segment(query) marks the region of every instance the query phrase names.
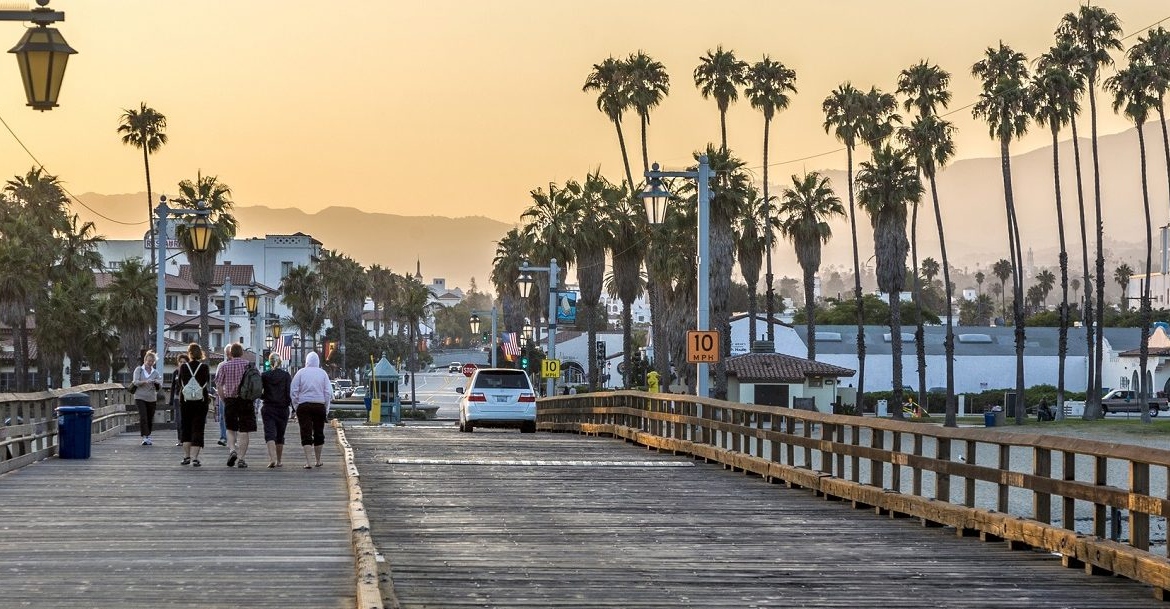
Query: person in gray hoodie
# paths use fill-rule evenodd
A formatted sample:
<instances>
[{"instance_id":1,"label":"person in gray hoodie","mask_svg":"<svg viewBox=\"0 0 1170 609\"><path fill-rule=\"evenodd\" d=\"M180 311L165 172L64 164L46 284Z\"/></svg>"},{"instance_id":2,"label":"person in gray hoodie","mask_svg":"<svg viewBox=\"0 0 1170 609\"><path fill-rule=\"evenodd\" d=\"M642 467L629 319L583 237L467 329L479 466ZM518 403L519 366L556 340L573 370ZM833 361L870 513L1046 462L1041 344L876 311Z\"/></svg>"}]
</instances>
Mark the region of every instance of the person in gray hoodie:
<instances>
[{"instance_id":1,"label":"person in gray hoodie","mask_svg":"<svg viewBox=\"0 0 1170 609\"><path fill-rule=\"evenodd\" d=\"M305 366L297 371L291 382L290 395L292 403L295 407L300 430L301 442L306 458L305 469L322 466L321 458L324 442L324 427L331 405L332 391L328 375L320 366L320 360L317 353L311 352L306 357Z\"/></svg>"},{"instance_id":2,"label":"person in gray hoodie","mask_svg":"<svg viewBox=\"0 0 1170 609\"><path fill-rule=\"evenodd\" d=\"M144 355L142 364L133 371L132 382L134 400L137 407L139 418L139 429L142 440L141 444L147 446L152 445L152 433L153 421L157 405L158 394L161 387L162 377L160 370L155 367L156 361L156 353L152 350L148 350Z\"/></svg>"}]
</instances>

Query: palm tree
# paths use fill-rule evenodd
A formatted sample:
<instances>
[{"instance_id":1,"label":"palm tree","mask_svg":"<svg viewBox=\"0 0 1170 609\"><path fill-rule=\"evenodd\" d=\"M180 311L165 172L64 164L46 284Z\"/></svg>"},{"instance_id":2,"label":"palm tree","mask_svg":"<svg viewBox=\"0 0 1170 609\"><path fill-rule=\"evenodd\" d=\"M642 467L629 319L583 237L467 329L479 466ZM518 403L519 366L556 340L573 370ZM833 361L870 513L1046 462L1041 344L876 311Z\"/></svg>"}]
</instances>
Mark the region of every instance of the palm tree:
<instances>
[{"instance_id":1,"label":"palm tree","mask_svg":"<svg viewBox=\"0 0 1170 609\"><path fill-rule=\"evenodd\" d=\"M1151 66L1145 63L1145 58L1138 54L1127 67L1105 81L1105 88L1114 94L1113 108L1115 112L1121 112L1134 122L1138 136L1142 197L1145 222L1146 254L1142 296L1140 301L1141 339L1139 351L1139 368L1141 376L1140 395L1140 408L1143 423L1150 423L1148 400L1151 394L1151 388L1146 380L1151 319L1150 284L1152 269L1152 224L1149 199L1146 152L1144 136L1144 124L1148 119L1151 111L1159 102L1153 88L1154 72Z\"/></svg>"},{"instance_id":2,"label":"palm tree","mask_svg":"<svg viewBox=\"0 0 1170 609\"><path fill-rule=\"evenodd\" d=\"M977 271L975 275L975 279L977 286L977 294L981 296L982 294L982 285L984 282L986 277L985 273L981 271Z\"/></svg>"},{"instance_id":3,"label":"palm tree","mask_svg":"<svg viewBox=\"0 0 1170 609\"><path fill-rule=\"evenodd\" d=\"M362 307L367 290L365 269L353 259L336 251L324 250L317 268L321 278L324 308L330 319L333 327L338 329L340 344L343 348L348 344L347 327L349 323L356 322L360 325L360 318ZM348 378L349 372L346 349L339 349L343 378Z\"/></svg>"},{"instance_id":4,"label":"palm tree","mask_svg":"<svg viewBox=\"0 0 1170 609\"><path fill-rule=\"evenodd\" d=\"M792 175L792 187L784 190L778 211L781 233L793 241L799 263L803 272L807 326L807 359L814 360L816 356L815 323L814 280L821 262L821 245L827 243L832 235L829 221L835 216L845 216L845 210L840 199L833 191L828 177L811 171L802 177Z\"/></svg>"},{"instance_id":5,"label":"palm tree","mask_svg":"<svg viewBox=\"0 0 1170 609\"><path fill-rule=\"evenodd\" d=\"M721 150L726 152L728 148L727 141L726 114L731 104L737 101L739 88L748 84L749 65L745 62L737 59L732 49L725 51L721 45L714 51L708 50L705 56L700 57L700 63L694 70L693 74L695 85L700 91L704 99L715 99L720 114Z\"/></svg>"},{"instance_id":6,"label":"palm tree","mask_svg":"<svg viewBox=\"0 0 1170 609\"><path fill-rule=\"evenodd\" d=\"M571 189L574 195L571 201L576 229L569 234L569 244L576 257L575 269L580 292L578 306L588 337L589 385L592 390L599 387L602 372L595 364L597 360L596 339L599 321L604 320L604 313L598 310L601 292L603 288L606 264L606 252L613 239L613 228L605 221L607 210L618 205L624 194L624 189L609 182L596 171L587 175L584 185Z\"/></svg>"},{"instance_id":7,"label":"palm tree","mask_svg":"<svg viewBox=\"0 0 1170 609\"><path fill-rule=\"evenodd\" d=\"M1085 76L1089 102L1094 185L1094 202L1096 217L1097 241L1096 275L1099 279L1105 277L1102 211L1096 113L1096 89L1098 73L1101 66L1112 64L1109 50L1120 50L1122 46L1119 37L1122 31L1116 15L1099 6L1084 5L1080 7L1077 13L1068 13L1063 16L1056 34L1073 40L1080 51L1078 64ZM1084 419L1101 418L1100 398L1102 384L1103 332L1104 284L1099 280L1096 286L1096 328L1093 372L1095 376L1090 384ZM1086 290L1090 285L1086 280Z\"/></svg>"},{"instance_id":8,"label":"palm tree","mask_svg":"<svg viewBox=\"0 0 1170 609\"><path fill-rule=\"evenodd\" d=\"M918 168L929 184L940 248L946 311L946 335L944 344L947 386L946 409L946 426L956 426L957 403L954 397L954 377L953 284L950 278L950 267L937 188L937 170L946 165L954 154L953 129L951 123L933 114L925 114L915 118L909 127L899 129L899 137L905 144L909 153L913 154ZM919 362L919 391L921 400L925 400L925 355L924 336L919 305L919 314L916 331L917 354ZM928 283L939 270L940 265L928 258L932 264L932 271L928 276ZM913 224L917 225L917 205L915 205ZM912 251L916 251L916 242L912 242ZM921 303L916 293L915 301ZM917 293L917 279L914 288Z\"/></svg>"},{"instance_id":9,"label":"palm tree","mask_svg":"<svg viewBox=\"0 0 1170 609\"><path fill-rule=\"evenodd\" d=\"M1126 310L1128 306L1127 288L1131 278L1134 274L1134 270L1127 263L1123 263L1114 269L1113 280L1119 286L1121 293L1119 302L1121 310Z\"/></svg>"},{"instance_id":10,"label":"palm tree","mask_svg":"<svg viewBox=\"0 0 1170 609\"><path fill-rule=\"evenodd\" d=\"M529 252L530 244L520 233L519 228L512 228L497 243L490 280L501 302L504 329L513 331L521 329L524 315L519 303L519 290L517 282L520 273L519 269L522 262L530 257Z\"/></svg>"},{"instance_id":11,"label":"palm tree","mask_svg":"<svg viewBox=\"0 0 1170 609\"><path fill-rule=\"evenodd\" d=\"M214 268L218 254L226 249L236 235L238 224L231 212L234 208L230 187L219 181L216 176L204 176L198 171L196 181L184 180L178 186L180 197L171 202L174 208L196 209L201 201L208 214L207 218L211 225L211 234L206 250L199 252L194 250L189 228L181 223L177 228L176 235L182 250L190 261L192 280L197 284L200 307L200 344L209 345L210 328L208 315L210 287L214 279Z\"/></svg>"},{"instance_id":12,"label":"palm tree","mask_svg":"<svg viewBox=\"0 0 1170 609\"><path fill-rule=\"evenodd\" d=\"M920 269L921 275L925 278L927 285L931 284L938 275L941 269L938 262L931 257L926 257L921 262Z\"/></svg>"},{"instance_id":13,"label":"palm tree","mask_svg":"<svg viewBox=\"0 0 1170 609\"><path fill-rule=\"evenodd\" d=\"M1150 92L1156 98L1153 108L1157 111L1162 133L1167 176L1170 178L1170 138L1165 111L1165 98L1170 86L1170 32L1160 26L1158 28L1149 30L1146 38L1139 37L1138 42L1129 51L1131 63L1140 63L1147 66Z\"/></svg>"},{"instance_id":14,"label":"palm tree","mask_svg":"<svg viewBox=\"0 0 1170 609\"><path fill-rule=\"evenodd\" d=\"M167 143L166 126L166 117L141 101L139 110L124 109L117 132L122 134L122 143L142 149L146 178L148 219L150 226L150 235L154 233L153 199L149 163L149 156ZM155 251L152 245L151 254L151 268L156 266Z\"/></svg>"},{"instance_id":15,"label":"palm tree","mask_svg":"<svg viewBox=\"0 0 1170 609\"><path fill-rule=\"evenodd\" d=\"M613 274L610 294L622 300L623 352L627 361L631 361L634 350L632 308L633 302L645 292L645 281L641 271L642 263L646 256L647 244L645 237L647 231L645 210L631 198L625 198L610 209L606 220L614 229L614 238L610 246L613 269ZM623 387L630 387L630 376L631 366L626 366L623 375ZM659 313L652 311L652 316Z\"/></svg>"},{"instance_id":16,"label":"palm tree","mask_svg":"<svg viewBox=\"0 0 1170 609\"><path fill-rule=\"evenodd\" d=\"M772 267L772 248L774 240L769 178L770 125L777 110L787 109L790 102L789 92L796 94L795 80L796 72L764 55L763 59L752 66L748 73L748 83L744 93L752 107L759 109L764 114L762 183L763 185L763 200L762 213L766 214L765 261L766 315L768 320L767 339L770 343L775 341L774 328L771 321L776 312L773 285L774 277Z\"/></svg>"},{"instance_id":17,"label":"palm tree","mask_svg":"<svg viewBox=\"0 0 1170 609\"><path fill-rule=\"evenodd\" d=\"M1079 302L1079 290L1081 286L1080 279L1072 278L1069 283L1069 287L1073 290L1074 295L1073 302Z\"/></svg>"},{"instance_id":18,"label":"palm tree","mask_svg":"<svg viewBox=\"0 0 1170 609\"><path fill-rule=\"evenodd\" d=\"M629 104L639 115L641 130L642 153L644 165L644 172L650 169L649 161L647 133L650 111L658 105L669 92L669 77L663 64L641 51L631 54L625 63L625 84L629 87L627 97ZM631 190L636 186L629 176Z\"/></svg>"},{"instance_id":19,"label":"palm tree","mask_svg":"<svg viewBox=\"0 0 1170 609\"><path fill-rule=\"evenodd\" d=\"M302 334L300 361L304 361L305 350L309 348L309 339L313 339L315 348L315 340L324 322L323 306L323 290L320 275L308 266L298 265L289 270L288 274L280 281L281 299L289 309L291 314L290 327L294 327Z\"/></svg>"},{"instance_id":20,"label":"palm tree","mask_svg":"<svg viewBox=\"0 0 1170 609\"><path fill-rule=\"evenodd\" d=\"M1000 282L1001 311L1005 319L1007 318L1006 303L1006 281L1015 274L1014 268L1010 261L1005 259L1001 259L994 263L992 269L993 273Z\"/></svg>"},{"instance_id":21,"label":"palm tree","mask_svg":"<svg viewBox=\"0 0 1170 609\"><path fill-rule=\"evenodd\" d=\"M1031 83L1031 95L1036 105L1034 117L1039 124L1048 125L1051 134L1053 154L1053 170L1058 232L1061 296L1058 344L1058 371L1056 405L1057 418L1063 420L1065 376L1068 334L1070 319L1068 296L1068 257L1065 239L1064 215L1059 165L1059 130L1072 121L1079 110L1078 98L1083 86L1060 58L1068 51L1054 48L1039 58L1038 66L1039 70Z\"/></svg>"},{"instance_id":22,"label":"palm tree","mask_svg":"<svg viewBox=\"0 0 1170 609\"><path fill-rule=\"evenodd\" d=\"M872 162L863 162L857 176L859 205L869 214L874 231L877 276L879 289L889 294L893 401L896 406L903 402L902 375L902 347L900 321L900 292L905 288L906 262L909 245L906 232L907 227L908 205L914 204L922 195L923 188L915 166L908 153L887 146L874 151ZM901 408L894 407L894 418L902 418Z\"/></svg>"},{"instance_id":23,"label":"palm tree","mask_svg":"<svg viewBox=\"0 0 1170 609\"><path fill-rule=\"evenodd\" d=\"M587 78L582 90L586 92L597 91L597 108L615 125L628 187L633 188L636 183L632 178L628 154L621 123L623 114L631 106L630 91L627 83L628 73L623 62L611 56L597 64L593 64L593 69Z\"/></svg>"},{"instance_id":24,"label":"palm tree","mask_svg":"<svg viewBox=\"0 0 1170 609\"><path fill-rule=\"evenodd\" d=\"M1037 283L1040 286L1042 294L1042 303L1046 308L1047 302L1047 298L1055 284L1056 280L1055 276L1049 270L1045 269L1038 273L1036 277Z\"/></svg>"},{"instance_id":25,"label":"palm tree","mask_svg":"<svg viewBox=\"0 0 1170 609\"><path fill-rule=\"evenodd\" d=\"M107 292L108 302L105 311L108 321L117 331L120 341L120 353L126 365L131 366L138 360L142 351L148 344L151 331L155 323L156 274L139 258L135 257L124 261L121 267L111 272L111 282Z\"/></svg>"},{"instance_id":26,"label":"palm tree","mask_svg":"<svg viewBox=\"0 0 1170 609\"><path fill-rule=\"evenodd\" d=\"M1012 188L1010 161L1010 142L1026 134L1032 104L1024 85L1029 75L1024 54L1016 52L1001 42L997 48L987 48L984 58L972 66L972 74L981 80L983 91L973 109L973 116L988 121L990 136L999 141L1002 167L1010 258L1013 266L1013 294L1015 299L1013 313L1016 348L1016 396L1024 396L1024 359L1025 337L1023 302L1024 294L1021 269L1022 259L1019 229ZM1024 408L1016 408L1016 423L1023 424Z\"/></svg>"},{"instance_id":27,"label":"palm tree","mask_svg":"<svg viewBox=\"0 0 1170 609\"><path fill-rule=\"evenodd\" d=\"M863 408L864 393L866 349L864 333L864 305L861 286L861 272L858 243L854 190L853 163L853 152L862 135L866 120L865 94L848 83L844 83L829 95L821 105L826 118L823 125L826 133L832 132L845 146L847 159L847 178L850 226L851 232L857 320L858 381L857 385L858 409Z\"/></svg>"},{"instance_id":28,"label":"palm tree","mask_svg":"<svg viewBox=\"0 0 1170 609\"><path fill-rule=\"evenodd\" d=\"M937 117L937 109L948 107L951 95L948 89L950 74L936 65L922 61L899 73L898 92L906 96L903 106L906 111L916 110L918 115L910 127L899 130L899 136L915 157L917 165L930 184L943 266L947 324L945 344L947 389L946 408L946 425L952 426L958 425L954 420L957 407L953 407L953 326L952 287L949 276L949 264L940 208L937 195L936 174L937 168L945 165L954 153L952 124ZM918 387L920 404L926 401L926 365L924 331L918 279L917 234L918 205L914 204L911 234L911 249L914 268L914 299L916 307L916 353L918 360Z\"/></svg>"},{"instance_id":29,"label":"palm tree","mask_svg":"<svg viewBox=\"0 0 1170 609\"><path fill-rule=\"evenodd\" d=\"M772 229L766 225L772 217L770 206L760 199L758 205L745 205L739 217L734 219L735 242L735 251L740 270L748 289L749 350L759 336L756 331L757 327L757 287L759 279L759 273L765 254L769 249L766 243ZM767 324L771 329L771 318ZM750 198L755 199L754 193Z\"/></svg>"}]
</instances>

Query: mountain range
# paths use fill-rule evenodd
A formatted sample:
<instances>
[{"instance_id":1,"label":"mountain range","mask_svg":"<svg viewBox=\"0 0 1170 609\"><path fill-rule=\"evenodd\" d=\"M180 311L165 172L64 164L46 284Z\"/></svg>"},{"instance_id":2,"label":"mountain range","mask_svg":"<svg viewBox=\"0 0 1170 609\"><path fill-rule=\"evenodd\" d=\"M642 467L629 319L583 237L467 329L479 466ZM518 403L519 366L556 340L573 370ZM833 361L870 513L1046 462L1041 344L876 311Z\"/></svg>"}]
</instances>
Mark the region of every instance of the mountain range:
<instances>
[{"instance_id":1,"label":"mountain range","mask_svg":"<svg viewBox=\"0 0 1170 609\"><path fill-rule=\"evenodd\" d=\"M289 208L276 208L237 201L235 211L242 237L303 232L366 265L379 264L399 273L421 271L425 279L446 278L448 286L491 291L489 279L497 241L514 225L484 216L454 218L432 215L398 215L337 206L311 213ZM1007 257L1006 223L1000 158L981 158L956 161L939 173L938 188L951 264L959 268L988 269L996 260ZM1105 245L1108 275L1122 261L1139 270L1144 264L1144 227L1136 130L1099 137ZM1036 268L1056 266L1058 249L1052 150L1050 146L1014 154L1011 160L1013 187L1026 259L1030 250ZM74 207L81 219L95 221L99 233L113 239L138 238L146 232L145 223L129 226L98 217L131 218L145 216L146 193L111 195L88 193L78 196L83 206ZM1170 196L1160 128L1153 122L1146 126L1150 202L1155 229L1154 248L1158 248L1157 228L1170 221ZM1066 237L1071 269L1079 269L1080 229L1072 142L1066 139L1059 144ZM852 268L848 217L831 221L833 236L824 249L823 267ZM1091 252L1095 244L1090 141L1082 136L1080 145L1084 199ZM938 256L938 239L928 193L919 216L919 257ZM801 276L791 247L780 241L773 258L777 276ZM872 252L872 228L861 210L857 220L862 261ZM829 170L821 172L829 176L842 201L847 204L846 171ZM773 170L772 194L792 183L786 179L787 169ZM863 148L854 154L859 163L869 156Z\"/></svg>"}]
</instances>

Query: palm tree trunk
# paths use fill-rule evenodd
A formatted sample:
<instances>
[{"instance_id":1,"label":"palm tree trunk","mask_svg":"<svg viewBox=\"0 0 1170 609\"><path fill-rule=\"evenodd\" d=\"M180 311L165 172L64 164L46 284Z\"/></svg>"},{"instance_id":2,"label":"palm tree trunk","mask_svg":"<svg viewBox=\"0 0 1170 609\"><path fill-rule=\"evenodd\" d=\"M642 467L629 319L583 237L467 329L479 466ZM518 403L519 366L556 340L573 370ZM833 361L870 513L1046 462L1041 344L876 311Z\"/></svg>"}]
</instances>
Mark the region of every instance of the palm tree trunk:
<instances>
[{"instance_id":1,"label":"palm tree trunk","mask_svg":"<svg viewBox=\"0 0 1170 609\"><path fill-rule=\"evenodd\" d=\"M1093 389L1095 364L1094 349L1094 321L1091 292L1090 269L1088 253L1088 242L1081 165L1079 151L1079 139L1075 117L1070 122L1071 129L1079 216L1083 275L1082 282L1085 291L1081 314L1082 324L1085 330L1086 350L1086 413L1095 408L1100 413L1100 397L1099 392L1094 393ZM1063 412L1057 414L1063 417Z\"/></svg>"},{"instance_id":2,"label":"palm tree trunk","mask_svg":"<svg viewBox=\"0 0 1170 609\"><path fill-rule=\"evenodd\" d=\"M727 140L726 117L726 111L721 109L720 112L720 120L721 142L721 150L725 152L727 151Z\"/></svg>"},{"instance_id":3,"label":"palm tree trunk","mask_svg":"<svg viewBox=\"0 0 1170 609\"><path fill-rule=\"evenodd\" d=\"M915 334L918 381L918 402L924 410L928 406L926 390L926 363L924 339L924 328L920 289L918 256L917 255L917 222L919 207L918 203L914 201L911 222L911 249L913 280L912 287L912 294L915 305L916 325Z\"/></svg>"},{"instance_id":4,"label":"palm tree trunk","mask_svg":"<svg viewBox=\"0 0 1170 609\"><path fill-rule=\"evenodd\" d=\"M629 162L627 149L619 118L613 121L616 129L623 160L623 166L627 178L629 191L632 195L635 193L636 185L632 178L631 168Z\"/></svg>"},{"instance_id":5,"label":"palm tree trunk","mask_svg":"<svg viewBox=\"0 0 1170 609\"><path fill-rule=\"evenodd\" d=\"M949 263L938 196L934 171L930 170L928 175L936 223L939 239L946 304L946 334L944 347L945 351L946 383L945 419L944 425L948 427L957 427L957 407L954 388L954 333L952 300L953 296L953 287L950 280L949 269Z\"/></svg>"},{"instance_id":6,"label":"palm tree trunk","mask_svg":"<svg viewBox=\"0 0 1170 609\"><path fill-rule=\"evenodd\" d=\"M209 316L208 318L209 299L208 286L201 282L198 285L198 297L200 305L200 344L210 347L209 337L210 333Z\"/></svg>"},{"instance_id":7,"label":"palm tree trunk","mask_svg":"<svg viewBox=\"0 0 1170 609\"><path fill-rule=\"evenodd\" d=\"M710 258L711 327L720 332L720 352L721 356L711 369L715 377L713 385L715 399L727 400L726 358L730 353L730 281L734 256L734 239L729 218L724 216L711 223Z\"/></svg>"},{"instance_id":8,"label":"palm tree trunk","mask_svg":"<svg viewBox=\"0 0 1170 609\"><path fill-rule=\"evenodd\" d=\"M1139 404L1142 422L1148 424L1151 420L1148 404L1152 389L1147 379L1150 325L1151 321L1150 284L1152 261L1152 222L1149 202L1146 154L1143 129L1144 123L1140 121L1136 123L1139 144L1141 180L1145 221L1146 245L1145 276L1141 305L1141 340L1139 352L1139 368L1141 376Z\"/></svg>"},{"instance_id":9,"label":"palm tree trunk","mask_svg":"<svg viewBox=\"0 0 1170 609\"><path fill-rule=\"evenodd\" d=\"M806 320L807 350L807 360L816 360L815 322L814 281L815 269L810 266L803 269L804 273L804 288Z\"/></svg>"},{"instance_id":10,"label":"palm tree trunk","mask_svg":"<svg viewBox=\"0 0 1170 609\"><path fill-rule=\"evenodd\" d=\"M153 236L155 228L153 209L153 200L152 189L149 165L149 158L148 147L144 142L142 147L144 158L145 173L146 177L148 196L147 206L148 210L149 234ZM156 263L156 251L155 244L158 242L152 238L150 247L151 257L151 268L158 272L159 267ZM167 238L164 234L163 239Z\"/></svg>"},{"instance_id":11,"label":"palm tree trunk","mask_svg":"<svg viewBox=\"0 0 1170 609\"><path fill-rule=\"evenodd\" d=\"M892 289L888 297L890 310L891 352L893 396L893 419L903 419L902 405L904 401L902 353L903 352L900 327L900 292Z\"/></svg>"},{"instance_id":12,"label":"palm tree trunk","mask_svg":"<svg viewBox=\"0 0 1170 609\"><path fill-rule=\"evenodd\" d=\"M640 114L642 154L644 165L644 172L648 172L650 170L650 166L648 158L648 138L647 134L648 128L648 114ZM634 189L634 185L631 183L631 189Z\"/></svg>"},{"instance_id":13,"label":"palm tree trunk","mask_svg":"<svg viewBox=\"0 0 1170 609\"><path fill-rule=\"evenodd\" d=\"M864 302L861 285L859 254L856 219L856 207L855 203L852 156L853 146L847 146L847 173L850 223L851 231L855 285L857 330L858 379L856 405L858 415L863 413L865 407L864 392L866 349L864 331ZM815 337L809 337L810 342Z\"/></svg>"},{"instance_id":14,"label":"palm tree trunk","mask_svg":"<svg viewBox=\"0 0 1170 609\"><path fill-rule=\"evenodd\" d=\"M627 362L632 361L633 346L632 327L632 303L623 299L622 319L623 333L623 362ZM630 376L632 366L627 363L623 368L622 377L622 384L623 388L628 389L631 387Z\"/></svg>"},{"instance_id":15,"label":"palm tree trunk","mask_svg":"<svg viewBox=\"0 0 1170 609\"><path fill-rule=\"evenodd\" d=\"M767 214L765 219L766 227L765 251L766 263L766 299L767 341L774 343L774 331L772 320L775 314L775 305L773 285L772 251L773 239L772 215L771 213L768 164L769 154L770 120L765 117L764 129L763 158L764 162L763 171L763 183L762 187L764 198L764 204Z\"/></svg>"},{"instance_id":16,"label":"palm tree trunk","mask_svg":"<svg viewBox=\"0 0 1170 609\"><path fill-rule=\"evenodd\" d=\"M1059 122L1052 120L1051 125L1053 152L1054 186L1060 251L1059 256L1061 289L1062 293L1060 309L1060 315L1058 341L1058 373L1056 399L1056 420L1063 420L1064 416L1065 386L1065 378L1067 351L1069 318L1068 295L1068 258L1065 239L1063 210L1060 181L1058 139Z\"/></svg>"},{"instance_id":17,"label":"palm tree trunk","mask_svg":"<svg viewBox=\"0 0 1170 609\"><path fill-rule=\"evenodd\" d=\"M1096 271L1098 280L1096 284L1096 321L1094 379L1090 396L1090 402L1086 405L1085 418L1101 418L1100 397L1102 383L1104 308L1105 298L1104 294L1105 272L1104 264L1103 227L1100 185L1099 154L1097 142L1097 129L1095 97L1095 89L1096 75L1094 70L1088 80L1088 89L1090 105L1091 131L1091 142L1094 183L1094 198L1097 234L1096 239L1097 244Z\"/></svg>"},{"instance_id":18,"label":"palm tree trunk","mask_svg":"<svg viewBox=\"0 0 1170 609\"><path fill-rule=\"evenodd\" d=\"M1015 416L1017 424L1023 424L1024 416L1024 357L1025 339L1023 298L1022 255L1011 177L1009 142L1008 138L1001 138L1001 157L1007 214L1007 224L1013 269L1013 282L1014 290L1013 317L1016 357L1016 401Z\"/></svg>"},{"instance_id":19,"label":"palm tree trunk","mask_svg":"<svg viewBox=\"0 0 1170 609\"><path fill-rule=\"evenodd\" d=\"M20 314L15 325L17 334L13 337L13 347L15 383L15 392L22 393L28 391L28 367L27 363L28 355L26 335L27 331L26 314L22 311L27 311L27 306L22 305Z\"/></svg>"}]
</instances>

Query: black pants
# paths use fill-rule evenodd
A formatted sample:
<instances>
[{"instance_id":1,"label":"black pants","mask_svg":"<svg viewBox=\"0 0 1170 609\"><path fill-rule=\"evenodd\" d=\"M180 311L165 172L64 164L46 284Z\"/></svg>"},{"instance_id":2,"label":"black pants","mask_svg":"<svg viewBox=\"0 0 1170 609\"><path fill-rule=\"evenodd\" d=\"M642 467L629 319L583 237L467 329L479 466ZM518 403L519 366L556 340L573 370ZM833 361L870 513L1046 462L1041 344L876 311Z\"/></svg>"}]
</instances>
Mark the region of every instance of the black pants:
<instances>
[{"instance_id":1,"label":"black pants","mask_svg":"<svg viewBox=\"0 0 1170 609\"><path fill-rule=\"evenodd\" d=\"M302 446L324 446L324 428L326 416L324 403L302 403L297 408L297 415L299 426Z\"/></svg>"},{"instance_id":2,"label":"black pants","mask_svg":"<svg viewBox=\"0 0 1170 609\"><path fill-rule=\"evenodd\" d=\"M194 446L203 447L206 421L209 407L206 400L191 401L181 400L180 410L182 420L180 442L189 442Z\"/></svg>"},{"instance_id":3,"label":"black pants","mask_svg":"<svg viewBox=\"0 0 1170 609\"><path fill-rule=\"evenodd\" d=\"M156 408L156 402L152 401L139 400L135 400L138 411L140 434L143 438L152 435L153 424Z\"/></svg>"}]
</instances>

